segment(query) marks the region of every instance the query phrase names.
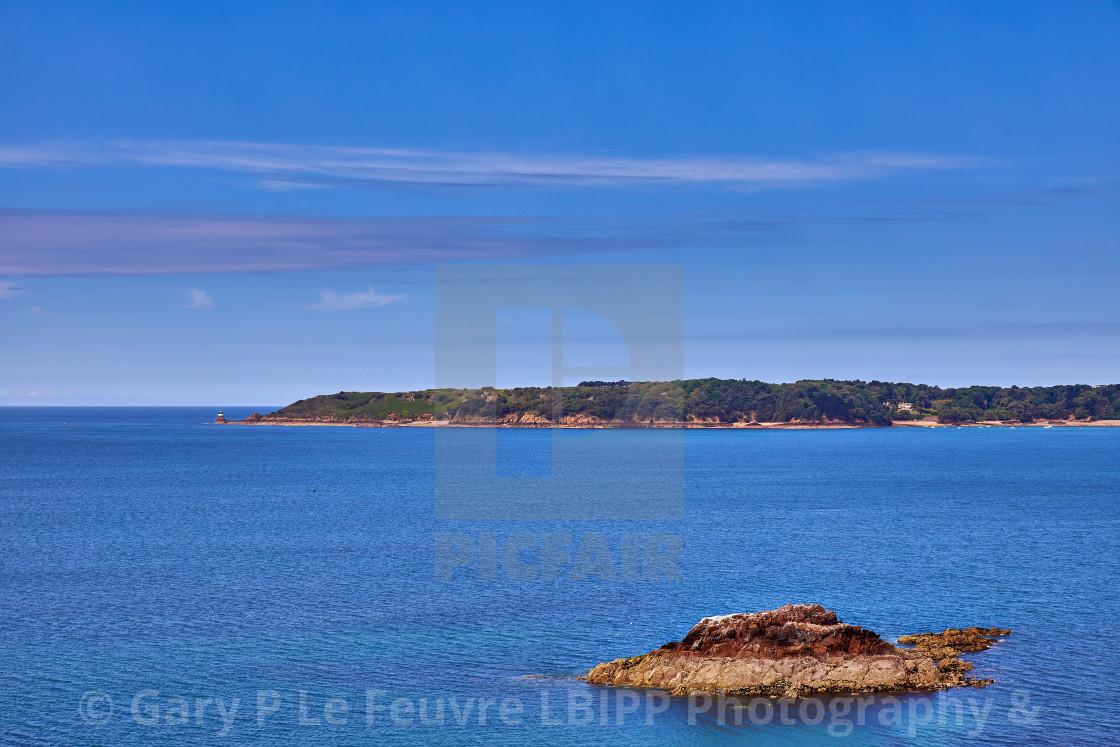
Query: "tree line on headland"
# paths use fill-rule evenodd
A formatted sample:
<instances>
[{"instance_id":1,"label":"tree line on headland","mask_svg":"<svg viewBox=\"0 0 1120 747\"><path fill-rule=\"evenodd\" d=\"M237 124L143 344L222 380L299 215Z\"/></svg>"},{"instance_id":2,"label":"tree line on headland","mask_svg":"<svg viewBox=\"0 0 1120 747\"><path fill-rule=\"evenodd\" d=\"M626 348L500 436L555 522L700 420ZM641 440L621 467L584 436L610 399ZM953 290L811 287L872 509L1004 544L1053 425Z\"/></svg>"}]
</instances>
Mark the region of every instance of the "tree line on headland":
<instances>
[{"instance_id":1,"label":"tree line on headland","mask_svg":"<svg viewBox=\"0 0 1120 747\"><path fill-rule=\"evenodd\" d=\"M261 419L270 420L346 421L420 420L523 423L602 422L637 425L663 423L830 423L888 425L895 421L934 418L945 424L977 421L1032 422L1042 420L1120 420L1120 385L1094 386L1009 387L979 386L948 388L917 384L869 381L808 380L782 384L711 378L662 382L613 382L587 381L571 387L537 387L461 389L437 389L397 393L343 392L301 400Z\"/></svg>"}]
</instances>

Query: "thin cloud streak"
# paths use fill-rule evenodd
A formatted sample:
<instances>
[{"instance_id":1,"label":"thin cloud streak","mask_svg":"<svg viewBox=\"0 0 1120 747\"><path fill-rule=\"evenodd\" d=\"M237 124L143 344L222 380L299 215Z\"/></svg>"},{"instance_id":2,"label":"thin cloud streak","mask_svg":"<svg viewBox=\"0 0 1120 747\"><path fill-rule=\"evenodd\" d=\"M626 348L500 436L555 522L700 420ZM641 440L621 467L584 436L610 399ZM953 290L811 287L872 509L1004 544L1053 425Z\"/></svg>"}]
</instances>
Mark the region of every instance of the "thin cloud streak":
<instances>
[{"instance_id":1,"label":"thin cloud streak","mask_svg":"<svg viewBox=\"0 0 1120 747\"><path fill-rule=\"evenodd\" d=\"M0 211L0 275L19 276L176 274L281 271L520 258L590 250L594 248L638 246L641 239L623 236L608 240L536 231L533 219L445 217L345 219L257 216L175 215L56 211Z\"/></svg>"},{"instance_id":2,"label":"thin cloud streak","mask_svg":"<svg viewBox=\"0 0 1120 747\"><path fill-rule=\"evenodd\" d=\"M361 218L333 218L248 215L166 214L83 211L0 211L0 276L118 275L269 272L483 261L523 260L527 258L674 247L767 246L819 242L802 231L805 226L847 223L860 217L796 215L742 216L663 216L659 221L591 220L522 217L436 216ZM904 213L891 217L892 221L960 220L960 215Z\"/></svg>"},{"instance_id":3,"label":"thin cloud streak","mask_svg":"<svg viewBox=\"0 0 1120 747\"><path fill-rule=\"evenodd\" d=\"M0 281L0 299L5 299L13 297L21 293L24 289L11 283Z\"/></svg>"},{"instance_id":4,"label":"thin cloud streak","mask_svg":"<svg viewBox=\"0 0 1120 747\"><path fill-rule=\"evenodd\" d=\"M403 301L407 296L403 294L395 295L376 294L371 286L366 292L357 292L345 294L339 294L330 289L320 290L320 300L316 303L307 305L301 308L313 310L348 310L383 307L396 302Z\"/></svg>"},{"instance_id":5,"label":"thin cloud streak","mask_svg":"<svg viewBox=\"0 0 1120 747\"><path fill-rule=\"evenodd\" d=\"M772 343L798 345L809 343L827 343L846 344L861 340L892 341L978 340L1067 339L1078 337L1120 337L1120 322L1098 321L1094 322L1056 322L1052 323L1030 322L980 322L968 325L936 327L925 326L828 328L737 331L713 334L702 332L690 338L697 342Z\"/></svg>"},{"instance_id":6,"label":"thin cloud streak","mask_svg":"<svg viewBox=\"0 0 1120 747\"><path fill-rule=\"evenodd\" d=\"M981 164L980 159L921 153L870 151L835 154L813 159L790 159L723 157L638 158L609 156L543 155L490 152L459 152L216 141L156 142L120 141L102 145L43 145L0 148L0 167L26 168L35 166L132 164L153 167L196 168L251 174L259 177L261 188L323 187L365 183L444 185L569 187L583 185L688 184L721 183L763 187L865 179L909 171L969 169Z\"/></svg>"}]
</instances>

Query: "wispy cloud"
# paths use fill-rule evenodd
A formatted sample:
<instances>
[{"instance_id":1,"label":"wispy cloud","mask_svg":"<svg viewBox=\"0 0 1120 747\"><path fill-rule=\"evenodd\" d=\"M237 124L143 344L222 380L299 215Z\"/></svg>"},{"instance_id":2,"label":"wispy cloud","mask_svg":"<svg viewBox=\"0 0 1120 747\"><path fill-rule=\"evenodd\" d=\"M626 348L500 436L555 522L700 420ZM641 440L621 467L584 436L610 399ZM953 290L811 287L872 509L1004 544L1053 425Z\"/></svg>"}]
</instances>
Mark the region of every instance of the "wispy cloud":
<instances>
[{"instance_id":1,"label":"wispy cloud","mask_svg":"<svg viewBox=\"0 0 1120 747\"><path fill-rule=\"evenodd\" d=\"M189 289L184 291L188 299L188 303L184 304L182 308L191 309L207 309L213 307L213 301L206 291L199 289Z\"/></svg>"},{"instance_id":2,"label":"wispy cloud","mask_svg":"<svg viewBox=\"0 0 1120 747\"><path fill-rule=\"evenodd\" d=\"M341 219L222 215L178 215L129 213L59 211L0 211L0 274L14 276L117 274L169 274L280 271L518 258L585 250L606 245L622 249L620 242L600 236L593 239L559 231L543 231L544 221L495 217L442 217Z\"/></svg>"},{"instance_id":3,"label":"wispy cloud","mask_svg":"<svg viewBox=\"0 0 1120 747\"><path fill-rule=\"evenodd\" d=\"M36 316L48 316L47 312L42 308L38 306L31 306L24 309L25 313Z\"/></svg>"},{"instance_id":4,"label":"wispy cloud","mask_svg":"<svg viewBox=\"0 0 1120 747\"><path fill-rule=\"evenodd\" d=\"M1120 323L1107 321L1046 323L1028 322L1001 322L989 321L956 326L876 326L797 328L752 331L742 330L707 333L696 336L698 340L725 343L731 340L742 343L777 343L794 345L823 342L845 344L860 340L909 341L919 342L925 340L1016 340L1042 338L1120 337Z\"/></svg>"},{"instance_id":5,"label":"wispy cloud","mask_svg":"<svg viewBox=\"0 0 1120 747\"><path fill-rule=\"evenodd\" d=\"M12 298L20 293L25 289L9 282L0 281L0 299Z\"/></svg>"},{"instance_id":6,"label":"wispy cloud","mask_svg":"<svg viewBox=\"0 0 1120 747\"><path fill-rule=\"evenodd\" d=\"M330 289L320 290L320 298L317 302L302 307L314 310L347 310L384 307L392 303L404 300L407 295L388 295L375 293L371 286L367 291L342 294L337 293Z\"/></svg>"},{"instance_id":7,"label":"wispy cloud","mask_svg":"<svg viewBox=\"0 0 1120 747\"><path fill-rule=\"evenodd\" d=\"M405 183L426 185L535 186L731 183L760 187L862 179L901 172L971 168L979 163L978 159L949 155L879 151L848 152L811 158L782 158L723 156L641 158L609 155L564 155L442 151L215 141L159 142L118 141L110 144L42 145L0 148L0 167L119 164L218 170L256 175L262 187L270 189L347 184Z\"/></svg>"},{"instance_id":8,"label":"wispy cloud","mask_svg":"<svg viewBox=\"0 0 1120 747\"><path fill-rule=\"evenodd\" d=\"M0 211L0 276L116 275L266 272L522 259L601 252L619 252L668 247L769 246L815 240L802 230L811 225L843 225L856 220L891 221L941 221L961 216L910 211L866 217L837 215L781 214L675 215L639 220L471 216L428 216L385 218L330 218L248 215L170 214L63 211Z\"/></svg>"}]
</instances>

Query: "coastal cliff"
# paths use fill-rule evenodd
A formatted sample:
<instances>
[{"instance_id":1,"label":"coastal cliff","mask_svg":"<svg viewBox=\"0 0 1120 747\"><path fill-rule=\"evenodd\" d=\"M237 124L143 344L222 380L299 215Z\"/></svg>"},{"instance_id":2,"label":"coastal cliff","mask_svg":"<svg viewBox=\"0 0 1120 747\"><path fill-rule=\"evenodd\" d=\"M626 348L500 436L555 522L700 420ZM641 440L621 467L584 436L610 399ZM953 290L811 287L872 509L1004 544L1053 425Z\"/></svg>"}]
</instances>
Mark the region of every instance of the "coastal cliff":
<instances>
[{"instance_id":1,"label":"coastal cliff","mask_svg":"<svg viewBox=\"0 0 1120 747\"><path fill-rule=\"evenodd\" d=\"M703 618L680 642L670 642L647 654L598 664L584 678L593 684L662 689L680 695L698 691L778 697L799 697L813 693L935 690L958 686L985 686L993 681L966 678L973 665L959 658L960 653L985 650L999 637L1009 635L1011 630L974 628L899 638L900 642L916 644L911 650L896 647L872 631L840 621L835 613L817 604L784 606L776 610Z\"/></svg>"}]
</instances>

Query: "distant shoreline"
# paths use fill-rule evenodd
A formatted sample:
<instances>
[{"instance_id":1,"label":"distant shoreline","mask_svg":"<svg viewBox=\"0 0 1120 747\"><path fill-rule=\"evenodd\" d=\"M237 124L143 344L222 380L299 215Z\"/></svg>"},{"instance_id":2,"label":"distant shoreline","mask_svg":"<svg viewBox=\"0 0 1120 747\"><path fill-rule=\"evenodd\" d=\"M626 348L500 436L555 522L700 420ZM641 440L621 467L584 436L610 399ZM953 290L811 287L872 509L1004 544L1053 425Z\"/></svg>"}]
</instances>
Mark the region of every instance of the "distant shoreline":
<instances>
[{"instance_id":1,"label":"distant shoreline","mask_svg":"<svg viewBox=\"0 0 1120 747\"><path fill-rule=\"evenodd\" d=\"M647 424L609 423L512 423L496 421L489 422L415 421L337 421L278 419L261 419L257 420L228 421L217 425L382 428L411 427L430 428L504 428L536 429L549 428L573 429L676 430L699 429L740 430L832 430L901 427L936 428L973 428L996 427L1004 428L1095 427L1120 427L1120 420L1076 421L1040 421L1029 423L1012 423L1000 421L989 421L958 423L943 423L932 420L908 420L892 421L891 425L835 423L742 423L672 422Z\"/></svg>"},{"instance_id":2,"label":"distant shoreline","mask_svg":"<svg viewBox=\"0 0 1120 747\"><path fill-rule=\"evenodd\" d=\"M460 389L448 388L393 392L342 391L299 400L269 414L254 413L244 421L285 425L349 425L361 427L523 427L612 428L830 429L901 426L933 427L947 425L970 427L1065 427L1085 424L1120 425L1120 385L1060 385L1045 387L972 387L943 389L932 385L872 381L804 380L780 385L758 381L707 378L669 381L583 381L575 386Z\"/></svg>"}]
</instances>

